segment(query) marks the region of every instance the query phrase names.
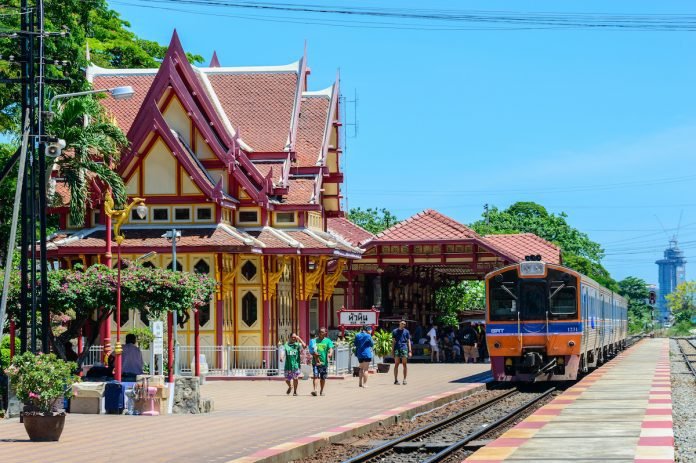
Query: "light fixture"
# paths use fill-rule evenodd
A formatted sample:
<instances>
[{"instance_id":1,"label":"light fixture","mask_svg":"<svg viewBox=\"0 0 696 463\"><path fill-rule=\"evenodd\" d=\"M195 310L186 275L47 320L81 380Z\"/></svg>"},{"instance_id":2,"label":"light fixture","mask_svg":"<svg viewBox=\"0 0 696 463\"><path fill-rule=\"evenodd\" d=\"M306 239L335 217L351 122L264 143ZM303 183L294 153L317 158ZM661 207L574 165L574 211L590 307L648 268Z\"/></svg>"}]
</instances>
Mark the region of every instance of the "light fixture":
<instances>
[{"instance_id":1,"label":"light fixture","mask_svg":"<svg viewBox=\"0 0 696 463\"><path fill-rule=\"evenodd\" d=\"M119 86L121 87L116 87L108 90L108 92L114 99L119 100L131 98L135 93L134 89L130 86Z\"/></svg>"},{"instance_id":2,"label":"light fixture","mask_svg":"<svg viewBox=\"0 0 696 463\"><path fill-rule=\"evenodd\" d=\"M147 206L146 206L142 203L136 207L136 212L138 216L141 220L146 218L148 210Z\"/></svg>"}]
</instances>

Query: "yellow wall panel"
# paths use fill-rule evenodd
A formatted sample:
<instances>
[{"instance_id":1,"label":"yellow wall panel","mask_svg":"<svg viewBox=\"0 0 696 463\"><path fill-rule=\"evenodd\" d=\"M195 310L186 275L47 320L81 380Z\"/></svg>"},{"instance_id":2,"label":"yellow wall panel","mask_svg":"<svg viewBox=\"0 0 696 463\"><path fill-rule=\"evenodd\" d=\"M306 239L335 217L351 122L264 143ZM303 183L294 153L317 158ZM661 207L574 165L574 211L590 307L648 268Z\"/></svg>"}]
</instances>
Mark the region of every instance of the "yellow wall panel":
<instances>
[{"instance_id":1,"label":"yellow wall panel","mask_svg":"<svg viewBox=\"0 0 696 463\"><path fill-rule=\"evenodd\" d=\"M159 139L155 144L143 162L144 170L144 194L163 195L176 195L176 177L177 167L175 159L161 139Z\"/></svg>"},{"instance_id":2,"label":"yellow wall panel","mask_svg":"<svg viewBox=\"0 0 696 463\"><path fill-rule=\"evenodd\" d=\"M174 97L167 107L163 114L163 116L166 121L169 128L177 132L186 143L190 146L191 144L191 122L187 113L187 112L181 104L178 98Z\"/></svg>"},{"instance_id":3,"label":"yellow wall panel","mask_svg":"<svg viewBox=\"0 0 696 463\"><path fill-rule=\"evenodd\" d=\"M126 186L126 191L128 195L140 195L139 186L139 168L133 174L128 182Z\"/></svg>"},{"instance_id":4,"label":"yellow wall panel","mask_svg":"<svg viewBox=\"0 0 696 463\"><path fill-rule=\"evenodd\" d=\"M188 194L195 195L202 194L201 190L194 183L184 169L181 169L181 194Z\"/></svg>"},{"instance_id":5,"label":"yellow wall panel","mask_svg":"<svg viewBox=\"0 0 696 463\"><path fill-rule=\"evenodd\" d=\"M201 132L196 131L196 139L195 150L196 154L199 159L215 159L216 157L209 145L205 141L204 137L199 133Z\"/></svg>"}]
</instances>

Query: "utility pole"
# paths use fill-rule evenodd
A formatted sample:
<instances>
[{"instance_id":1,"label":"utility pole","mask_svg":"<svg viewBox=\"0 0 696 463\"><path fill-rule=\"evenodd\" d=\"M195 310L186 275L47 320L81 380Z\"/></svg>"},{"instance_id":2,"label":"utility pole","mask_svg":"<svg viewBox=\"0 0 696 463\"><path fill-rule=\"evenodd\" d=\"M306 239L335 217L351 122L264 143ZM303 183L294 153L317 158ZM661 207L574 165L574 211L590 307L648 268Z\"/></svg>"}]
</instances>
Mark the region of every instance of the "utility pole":
<instances>
[{"instance_id":1,"label":"utility pole","mask_svg":"<svg viewBox=\"0 0 696 463\"><path fill-rule=\"evenodd\" d=\"M35 6L29 6L28 0L20 0L20 30L5 36L19 39L19 61L11 55L8 60L20 64L20 78L0 79L3 84L20 84L22 121L28 119L30 131L26 156L28 161L18 175L22 178L21 190L20 284L22 288L29 288L20 292L20 335L21 351L38 351L38 316L41 315L41 351L49 352L50 313L47 298L48 274L46 237L46 172L44 108L46 78L45 38L53 36L65 36L67 32L47 33L44 29L44 0L35 0ZM3 179L19 158L19 150L2 169ZM61 79L49 79L53 83L68 83L69 81ZM37 249L37 219L39 244Z\"/></svg>"}]
</instances>

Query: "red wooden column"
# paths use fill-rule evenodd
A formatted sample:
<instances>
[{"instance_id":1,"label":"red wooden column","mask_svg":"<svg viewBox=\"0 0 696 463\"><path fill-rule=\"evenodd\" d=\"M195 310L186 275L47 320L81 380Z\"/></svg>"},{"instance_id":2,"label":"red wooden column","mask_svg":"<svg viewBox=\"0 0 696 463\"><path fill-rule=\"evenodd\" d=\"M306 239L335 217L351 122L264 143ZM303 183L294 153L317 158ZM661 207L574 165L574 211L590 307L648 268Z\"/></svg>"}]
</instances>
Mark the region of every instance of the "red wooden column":
<instances>
[{"instance_id":1,"label":"red wooden column","mask_svg":"<svg viewBox=\"0 0 696 463\"><path fill-rule=\"evenodd\" d=\"M173 359L174 355L173 340L173 315L170 311L167 315L167 325L168 359L167 363L168 367L168 382L172 383L174 380L174 368Z\"/></svg>"},{"instance_id":2,"label":"red wooden column","mask_svg":"<svg viewBox=\"0 0 696 463\"><path fill-rule=\"evenodd\" d=\"M223 342L224 320L224 288L218 287L215 309L215 346L222 346ZM223 265L223 258L222 253L216 254L216 263L218 271L214 274L219 275L220 280L218 284L222 285ZM216 356L216 364L218 368L222 368L222 351L218 349Z\"/></svg>"},{"instance_id":3,"label":"red wooden column","mask_svg":"<svg viewBox=\"0 0 696 463\"><path fill-rule=\"evenodd\" d=\"M352 272L348 272L347 277L347 288L345 305L348 309L352 309L355 307L354 300L354 276Z\"/></svg>"},{"instance_id":4,"label":"red wooden column","mask_svg":"<svg viewBox=\"0 0 696 463\"><path fill-rule=\"evenodd\" d=\"M296 295L299 302L298 307L299 336L303 339L309 339L309 304L307 300L305 300L303 292L304 285L306 284L304 268L304 260L300 258L298 269L298 278L301 283L298 289L300 294Z\"/></svg>"},{"instance_id":5,"label":"red wooden column","mask_svg":"<svg viewBox=\"0 0 696 463\"><path fill-rule=\"evenodd\" d=\"M324 298L324 288L323 277L319 285L319 304L318 308L319 312L318 320L319 324L319 327L327 327L327 306L326 302Z\"/></svg>"},{"instance_id":6,"label":"red wooden column","mask_svg":"<svg viewBox=\"0 0 696 463\"><path fill-rule=\"evenodd\" d=\"M194 323L195 327L194 330L194 344L195 366L195 376L198 377L200 376L200 312L197 308L194 312Z\"/></svg>"}]
</instances>

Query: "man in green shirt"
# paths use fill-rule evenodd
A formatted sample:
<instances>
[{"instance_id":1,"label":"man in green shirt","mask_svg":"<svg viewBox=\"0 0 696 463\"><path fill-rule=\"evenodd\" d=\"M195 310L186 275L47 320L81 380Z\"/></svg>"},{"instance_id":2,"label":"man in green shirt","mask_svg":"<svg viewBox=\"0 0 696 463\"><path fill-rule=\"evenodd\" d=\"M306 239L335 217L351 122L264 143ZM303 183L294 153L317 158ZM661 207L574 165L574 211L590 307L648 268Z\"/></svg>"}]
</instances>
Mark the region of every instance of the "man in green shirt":
<instances>
[{"instance_id":1,"label":"man in green shirt","mask_svg":"<svg viewBox=\"0 0 696 463\"><path fill-rule=\"evenodd\" d=\"M324 394L325 381L327 376L327 367L333 353L333 343L330 339L326 337L327 333L327 329L323 327L319 330L318 338L315 345L316 354L313 358L313 391L310 395L317 396L316 385L317 387L317 379L320 383L320 395L323 396Z\"/></svg>"},{"instance_id":2,"label":"man in green shirt","mask_svg":"<svg viewBox=\"0 0 696 463\"><path fill-rule=\"evenodd\" d=\"M289 342L285 343L284 347L285 353L285 373L286 383L288 387L286 393L288 396L294 388L294 396L297 396L298 380L302 374L300 364L301 366L301 349L305 349L306 345L302 339L295 333L291 333Z\"/></svg>"}]
</instances>

